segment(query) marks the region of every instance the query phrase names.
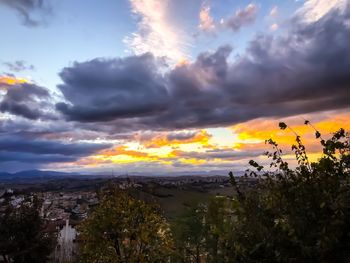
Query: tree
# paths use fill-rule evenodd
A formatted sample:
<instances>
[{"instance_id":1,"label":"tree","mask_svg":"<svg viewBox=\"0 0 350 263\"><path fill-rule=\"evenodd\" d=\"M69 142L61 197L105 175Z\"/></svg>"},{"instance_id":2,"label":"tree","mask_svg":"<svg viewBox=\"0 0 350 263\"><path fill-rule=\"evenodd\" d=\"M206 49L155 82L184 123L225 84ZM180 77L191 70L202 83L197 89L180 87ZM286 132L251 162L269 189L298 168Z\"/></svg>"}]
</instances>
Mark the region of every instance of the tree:
<instances>
[{"instance_id":1,"label":"tree","mask_svg":"<svg viewBox=\"0 0 350 263\"><path fill-rule=\"evenodd\" d=\"M245 190L241 190L233 174L229 173L232 184L236 192L235 198L215 198L203 206L193 208L177 221L176 236L178 250L183 251L182 262L199 262L197 257L187 255L194 255L197 248L203 256L199 258L205 262L230 262L265 263L320 262L324 263L339 262L350 262L350 136L342 129L337 132L328 140L323 139L321 133L315 129L315 136L323 149L323 156L316 162L310 162L304 145L299 135L284 123L280 123L281 130L290 129L295 133L295 144L291 146L296 159L293 170L284 159L282 151L277 143L270 139L265 142L273 147L273 151L265 153L272 160L268 169L253 160L248 163L254 168L247 170L245 177L249 179L255 178L257 184ZM307 120L304 124L312 126Z\"/></svg>"},{"instance_id":2,"label":"tree","mask_svg":"<svg viewBox=\"0 0 350 263\"><path fill-rule=\"evenodd\" d=\"M16 207L9 202L4 213L0 215L0 253L6 261L4 262L25 263L42 263L47 262L47 260L54 247L54 236L47 234L45 230L45 223L40 216L41 201L35 196L33 197L27 197Z\"/></svg>"},{"instance_id":3,"label":"tree","mask_svg":"<svg viewBox=\"0 0 350 263\"><path fill-rule=\"evenodd\" d=\"M319 140L323 150L323 155L318 162L310 162L301 138L296 134L296 142L292 147L296 157L297 166L292 170L283 158L282 152L277 143L271 140L266 141L274 148L273 152L267 152L268 157L273 158L270 166L274 170L268 170L254 161L249 161L255 170L248 170L246 176L258 178L260 182L256 188L245 193L241 192L234 201L234 222L232 232L232 259L236 262L350 262L350 154L350 143L349 136L342 128L328 140L324 140L319 132L315 129L315 137ZM290 128L284 123L279 123L282 130ZM231 172L231 181L236 181ZM311 125L307 120L305 125Z\"/></svg>"},{"instance_id":4,"label":"tree","mask_svg":"<svg viewBox=\"0 0 350 263\"><path fill-rule=\"evenodd\" d=\"M221 196L216 196L218 197L211 198L208 203L201 203L196 206L188 208L184 215L177 219L174 225L174 234L180 258L183 262L204 262L227 262L230 260L228 256L228 246L232 229L231 222L230 200Z\"/></svg>"},{"instance_id":5,"label":"tree","mask_svg":"<svg viewBox=\"0 0 350 263\"><path fill-rule=\"evenodd\" d=\"M205 248L205 238L204 240L205 230L204 224L205 216L205 207L202 205L197 205L192 207L188 207L182 216L181 216L174 222L173 227L173 231L176 244L177 254L177 259L183 262L194 262L198 263L201 262L201 258L206 251Z\"/></svg>"},{"instance_id":6,"label":"tree","mask_svg":"<svg viewBox=\"0 0 350 263\"><path fill-rule=\"evenodd\" d=\"M206 262L220 263L229 262L230 260L229 254L230 250L229 243L231 238L232 222L231 214L232 212L231 204L232 200L222 196L216 196L209 201L207 211L206 211L204 224L205 230L205 239L206 249L207 253Z\"/></svg>"},{"instance_id":7,"label":"tree","mask_svg":"<svg viewBox=\"0 0 350 263\"><path fill-rule=\"evenodd\" d=\"M168 225L165 220L156 207L145 203L130 196L116 187L112 187L100 194L100 203L96 209L82 224L80 228L82 244L81 249L81 262L101 262L105 263L112 262L164 262L170 255L172 251L172 239Z\"/></svg>"}]
</instances>

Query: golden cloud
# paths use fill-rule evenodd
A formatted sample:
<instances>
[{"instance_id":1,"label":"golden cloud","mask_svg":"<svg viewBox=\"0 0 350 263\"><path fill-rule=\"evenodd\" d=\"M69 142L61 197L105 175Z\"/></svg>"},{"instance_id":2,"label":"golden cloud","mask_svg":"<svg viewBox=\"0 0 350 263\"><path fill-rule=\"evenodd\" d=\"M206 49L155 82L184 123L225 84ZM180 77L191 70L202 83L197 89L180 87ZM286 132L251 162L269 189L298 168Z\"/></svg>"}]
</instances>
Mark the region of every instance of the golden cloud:
<instances>
[{"instance_id":1,"label":"golden cloud","mask_svg":"<svg viewBox=\"0 0 350 263\"><path fill-rule=\"evenodd\" d=\"M18 78L10 76L0 76L0 86L2 85L6 86L10 86L18 84L29 83L29 81L23 78Z\"/></svg>"},{"instance_id":2,"label":"golden cloud","mask_svg":"<svg viewBox=\"0 0 350 263\"><path fill-rule=\"evenodd\" d=\"M184 133L186 132L178 133L172 133L160 134L153 137L147 140L145 139L139 138L142 144L147 148L159 148L165 146L171 146L171 147L180 145L187 144L197 143L203 146L209 146L209 141L212 136L204 130L201 130L195 133Z\"/></svg>"},{"instance_id":3,"label":"golden cloud","mask_svg":"<svg viewBox=\"0 0 350 263\"><path fill-rule=\"evenodd\" d=\"M314 122L312 122L312 115L311 118L311 125L305 125L304 120L299 116L286 118L285 123L291 128L284 130L280 130L278 127L278 121L274 120L259 119L236 125L232 127L233 132L237 134L238 142L238 148L242 150L263 149L269 148L265 145L264 141L271 138L276 141L283 149L290 149L291 145L295 143L296 133L300 136L307 149L311 153L320 153L321 149L320 143L315 137L315 129L321 133L326 138L330 137L331 134L342 128L348 131L350 130L350 113L340 113L338 114L332 114L328 116L322 117ZM320 116L314 116L317 120Z\"/></svg>"}]
</instances>

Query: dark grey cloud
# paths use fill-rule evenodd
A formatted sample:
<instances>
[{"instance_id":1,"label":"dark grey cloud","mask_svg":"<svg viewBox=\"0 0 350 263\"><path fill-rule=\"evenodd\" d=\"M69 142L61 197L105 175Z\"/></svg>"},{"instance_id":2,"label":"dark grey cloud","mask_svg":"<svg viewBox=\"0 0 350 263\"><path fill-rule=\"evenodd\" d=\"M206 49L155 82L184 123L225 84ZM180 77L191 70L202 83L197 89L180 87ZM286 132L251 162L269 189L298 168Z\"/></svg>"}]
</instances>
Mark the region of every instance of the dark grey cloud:
<instances>
[{"instance_id":1,"label":"dark grey cloud","mask_svg":"<svg viewBox=\"0 0 350 263\"><path fill-rule=\"evenodd\" d=\"M199 132L197 131L188 131L186 132L172 132L168 134L167 135L167 139L170 141L174 141L174 140L178 141L187 140L195 137Z\"/></svg>"},{"instance_id":2,"label":"dark grey cloud","mask_svg":"<svg viewBox=\"0 0 350 263\"><path fill-rule=\"evenodd\" d=\"M30 27L35 27L44 24L46 16L52 13L52 11L48 1L44 0L0 0L0 4L4 5L16 11L20 16L22 20L23 25Z\"/></svg>"},{"instance_id":3,"label":"dark grey cloud","mask_svg":"<svg viewBox=\"0 0 350 263\"><path fill-rule=\"evenodd\" d=\"M14 162L23 163L33 163L37 165L40 164L44 164L62 162L73 162L77 160L77 158L76 157L60 155L58 154L48 154L40 155L31 153L15 152L4 152L0 151L0 163Z\"/></svg>"},{"instance_id":4,"label":"dark grey cloud","mask_svg":"<svg viewBox=\"0 0 350 263\"><path fill-rule=\"evenodd\" d=\"M5 65L8 69L9 71L14 72L19 72L27 70L33 70L35 69L34 65L28 64L26 61L22 60L16 60L18 61L10 62L4 62L3 65Z\"/></svg>"},{"instance_id":5,"label":"dark grey cloud","mask_svg":"<svg viewBox=\"0 0 350 263\"><path fill-rule=\"evenodd\" d=\"M146 54L138 57L128 57L124 59L96 59L83 63L75 63L73 67L65 68L60 74L64 84L58 86L69 103L57 103L56 108L64 114L71 120L76 120L84 122L99 121L109 121L118 118L128 118L141 117L158 114L167 109L168 95L164 80L159 71L158 64L154 57L150 54Z\"/></svg>"},{"instance_id":6,"label":"dark grey cloud","mask_svg":"<svg viewBox=\"0 0 350 263\"><path fill-rule=\"evenodd\" d=\"M32 162L41 164L43 163L66 162L70 162L75 161L80 158L110 147L110 144L91 143L73 142L67 143L62 141L54 140L44 140L36 137L19 135L17 134L13 135L7 134L0 135L0 162L7 162L11 161L22 162Z\"/></svg>"},{"instance_id":7,"label":"dark grey cloud","mask_svg":"<svg viewBox=\"0 0 350 263\"><path fill-rule=\"evenodd\" d=\"M251 41L245 53L233 60L228 59L232 48L228 46L220 47L215 53L208 52L200 54L195 62L175 68L162 75L154 58L149 54L113 60L94 60L83 63L78 63L62 71L61 76L64 84L59 86L67 101L57 105L57 109L63 113L67 119L77 121L79 127L113 133L130 130L162 130L229 125L261 117L282 117L326 110L350 108L350 27L347 22L350 18L350 10L341 14L335 10L316 22L305 24L296 19L291 21L288 33L283 36L259 35Z\"/></svg>"},{"instance_id":8,"label":"dark grey cloud","mask_svg":"<svg viewBox=\"0 0 350 263\"><path fill-rule=\"evenodd\" d=\"M48 118L50 117L46 110L49 106L48 106L50 98L49 92L46 89L35 84L27 83L21 83L23 84L9 85L4 85L6 89L6 93L2 98L2 100L0 96L0 112L6 112L14 115L23 117L32 120L36 120L40 118Z\"/></svg>"}]
</instances>

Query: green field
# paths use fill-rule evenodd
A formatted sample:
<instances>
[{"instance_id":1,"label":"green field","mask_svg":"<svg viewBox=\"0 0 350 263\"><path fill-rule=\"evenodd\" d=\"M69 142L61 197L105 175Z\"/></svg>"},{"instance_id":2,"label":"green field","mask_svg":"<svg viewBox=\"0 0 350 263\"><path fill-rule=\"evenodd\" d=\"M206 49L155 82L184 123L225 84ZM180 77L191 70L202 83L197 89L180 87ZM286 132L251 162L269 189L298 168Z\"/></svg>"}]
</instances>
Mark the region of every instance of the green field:
<instances>
[{"instance_id":1,"label":"green field","mask_svg":"<svg viewBox=\"0 0 350 263\"><path fill-rule=\"evenodd\" d=\"M234 191L232 187L219 188L215 188L204 191L202 191L195 189L184 189L172 187L173 188L163 187L159 186L151 191L147 190L139 190L133 193L136 197L144 200L150 202L155 203L159 205L163 211L166 217L171 220L181 215L184 211L186 207L192 206L202 202L206 202L212 197L219 195L229 196L233 195Z\"/></svg>"}]
</instances>

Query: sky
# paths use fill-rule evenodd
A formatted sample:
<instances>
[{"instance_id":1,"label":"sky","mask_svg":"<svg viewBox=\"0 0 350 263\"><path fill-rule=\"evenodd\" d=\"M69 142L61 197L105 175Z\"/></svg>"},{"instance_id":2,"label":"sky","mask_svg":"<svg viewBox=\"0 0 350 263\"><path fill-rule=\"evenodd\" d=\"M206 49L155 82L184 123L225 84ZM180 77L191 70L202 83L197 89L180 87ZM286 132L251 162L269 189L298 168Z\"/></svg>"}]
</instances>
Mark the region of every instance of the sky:
<instances>
[{"instance_id":1,"label":"sky","mask_svg":"<svg viewBox=\"0 0 350 263\"><path fill-rule=\"evenodd\" d=\"M156 175L184 174L225 175L231 170L239 174L247 168L249 160L254 159L263 164L269 163L263 153L270 148L263 142L270 138L276 140L284 151L284 158L293 162L291 149L296 133L302 136L311 159L315 161L322 155L318 140L314 139L315 128L326 138L340 128L350 129L350 2L346 0L162 0L0 0L0 171L11 172L35 169L94 174L133 174ZM283 120L293 129L279 130L277 124ZM313 125L303 125L308 119Z\"/></svg>"}]
</instances>

